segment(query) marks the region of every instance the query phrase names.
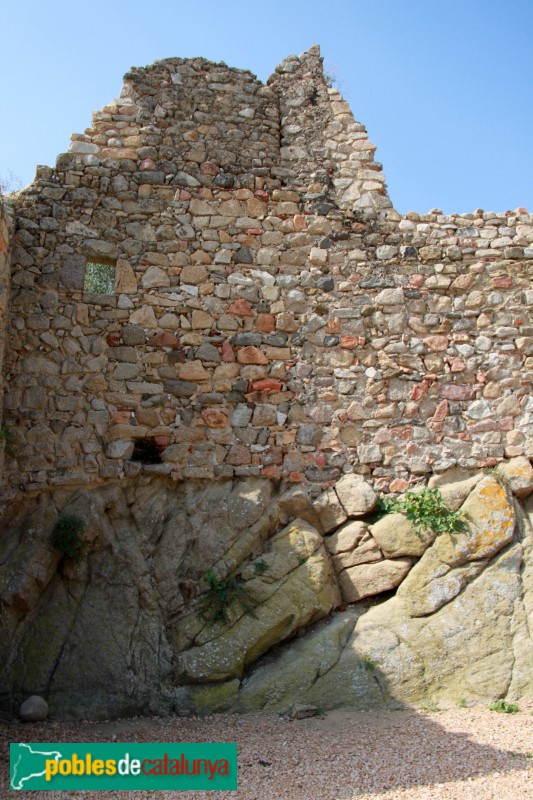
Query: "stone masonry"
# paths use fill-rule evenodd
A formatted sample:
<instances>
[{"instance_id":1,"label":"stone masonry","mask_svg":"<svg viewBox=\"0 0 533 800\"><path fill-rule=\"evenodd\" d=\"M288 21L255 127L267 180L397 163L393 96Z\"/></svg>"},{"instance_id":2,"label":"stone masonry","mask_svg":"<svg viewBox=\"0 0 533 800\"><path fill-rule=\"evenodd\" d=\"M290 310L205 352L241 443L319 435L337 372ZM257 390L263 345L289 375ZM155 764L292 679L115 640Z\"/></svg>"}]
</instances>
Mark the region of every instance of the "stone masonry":
<instances>
[{"instance_id":1,"label":"stone masonry","mask_svg":"<svg viewBox=\"0 0 533 800\"><path fill-rule=\"evenodd\" d=\"M60 486L92 485L148 472L175 480L265 477L289 485L303 482L317 495L347 472L360 473L381 490L404 491L411 482L452 467L478 469L511 457L533 455L530 430L533 402L529 394L533 348L533 329L527 315L532 301L533 220L526 210L447 215L440 212L399 214L392 208L375 148L336 89L326 83L317 46L285 60L264 86L251 73L200 59L170 59L127 73L120 98L93 115L92 128L72 137L68 153L58 156L56 168L38 167L35 181L15 198L10 317L5 333L5 421L12 443L4 470L3 499ZM88 262L103 264L115 271L115 293L94 295L83 286ZM0 305L8 287L2 276L9 236L3 211L0 226Z\"/></svg>"}]
</instances>

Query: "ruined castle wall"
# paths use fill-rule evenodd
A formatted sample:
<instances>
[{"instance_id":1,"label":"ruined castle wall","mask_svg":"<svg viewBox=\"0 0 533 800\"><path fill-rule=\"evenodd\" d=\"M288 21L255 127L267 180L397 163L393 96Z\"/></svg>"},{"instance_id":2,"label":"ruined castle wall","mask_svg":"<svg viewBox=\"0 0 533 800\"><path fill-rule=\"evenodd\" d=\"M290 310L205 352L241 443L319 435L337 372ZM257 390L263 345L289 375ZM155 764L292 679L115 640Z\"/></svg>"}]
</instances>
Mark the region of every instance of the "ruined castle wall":
<instances>
[{"instance_id":1,"label":"ruined castle wall","mask_svg":"<svg viewBox=\"0 0 533 800\"><path fill-rule=\"evenodd\" d=\"M373 161L374 148L341 99L316 70L320 55L312 53L281 68L265 87L249 73L204 61L173 59L127 73L121 97L94 116L92 128L73 138L69 153L59 156L55 169L39 168L36 180L19 200L12 270L11 323L8 336L6 412L14 441L6 472L5 496L65 484L91 483L147 471L182 479L257 476L307 483L317 491L349 469L368 475L380 489L403 490L410 480L456 465L473 468L532 451L525 435L533 407L529 396L533 331L527 317L533 249L533 219L525 211L446 216L437 211L400 217L390 206L380 165ZM115 291L107 296L88 292L83 281L88 263L97 261L115 269ZM139 442L146 443L155 463L144 463Z\"/></svg>"}]
</instances>

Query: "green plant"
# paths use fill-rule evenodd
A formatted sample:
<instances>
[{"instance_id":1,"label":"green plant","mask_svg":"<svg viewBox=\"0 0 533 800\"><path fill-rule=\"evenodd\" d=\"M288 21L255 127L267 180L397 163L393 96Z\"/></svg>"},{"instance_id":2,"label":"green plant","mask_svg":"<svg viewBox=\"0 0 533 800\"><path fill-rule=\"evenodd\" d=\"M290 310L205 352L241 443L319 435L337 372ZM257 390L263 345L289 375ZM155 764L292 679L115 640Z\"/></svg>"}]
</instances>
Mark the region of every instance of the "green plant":
<instances>
[{"instance_id":1,"label":"green plant","mask_svg":"<svg viewBox=\"0 0 533 800\"><path fill-rule=\"evenodd\" d=\"M365 671L372 672L376 670L376 665L372 658L367 655L363 655L361 659L362 666Z\"/></svg>"},{"instance_id":2,"label":"green plant","mask_svg":"<svg viewBox=\"0 0 533 800\"><path fill-rule=\"evenodd\" d=\"M504 700L497 700L490 705L488 709L501 713L516 713L520 711L518 705L510 703Z\"/></svg>"},{"instance_id":3,"label":"green plant","mask_svg":"<svg viewBox=\"0 0 533 800\"><path fill-rule=\"evenodd\" d=\"M466 708L467 706L467 700L464 698L462 698L458 701L457 706L460 708Z\"/></svg>"},{"instance_id":4,"label":"green plant","mask_svg":"<svg viewBox=\"0 0 533 800\"><path fill-rule=\"evenodd\" d=\"M9 429L5 421L0 425L0 442L3 441L4 443L4 451L6 455L13 456L13 437L12 433Z\"/></svg>"},{"instance_id":5,"label":"green plant","mask_svg":"<svg viewBox=\"0 0 533 800\"><path fill-rule=\"evenodd\" d=\"M459 533L467 530L467 522L465 517L461 512L449 510L439 490L426 488L419 492L408 492L398 499L387 502L388 511L403 513L407 518L413 522L418 534L431 529L435 534L448 533Z\"/></svg>"},{"instance_id":6,"label":"green plant","mask_svg":"<svg viewBox=\"0 0 533 800\"><path fill-rule=\"evenodd\" d=\"M396 502L394 498L384 495L378 495L377 503L373 510L366 518L367 524L374 524L387 514L395 510L394 504Z\"/></svg>"},{"instance_id":7,"label":"green plant","mask_svg":"<svg viewBox=\"0 0 533 800\"><path fill-rule=\"evenodd\" d=\"M257 575L261 575L265 573L268 569L268 565L267 562L262 559L260 559L253 564L253 569L255 574Z\"/></svg>"},{"instance_id":8,"label":"green plant","mask_svg":"<svg viewBox=\"0 0 533 800\"><path fill-rule=\"evenodd\" d=\"M229 609L237 603L247 612L254 616L253 610L256 605L243 585L242 579L238 576L230 575L220 580L211 569L204 574L204 579L209 587L203 608L203 616L212 624L218 622L229 623Z\"/></svg>"},{"instance_id":9,"label":"green plant","mask_svg":"<svg viewBox=\"0 0 533 800\"><path fill-rule=\"evenodd\" d=\"M82 535L85 524L84 520L75 515L65 514L60 514L58 521L55 526L51 536L51 542L53 547L68 558L76 559L80 556L83 545L83 540Z\"/></svg>"}]
</instances>

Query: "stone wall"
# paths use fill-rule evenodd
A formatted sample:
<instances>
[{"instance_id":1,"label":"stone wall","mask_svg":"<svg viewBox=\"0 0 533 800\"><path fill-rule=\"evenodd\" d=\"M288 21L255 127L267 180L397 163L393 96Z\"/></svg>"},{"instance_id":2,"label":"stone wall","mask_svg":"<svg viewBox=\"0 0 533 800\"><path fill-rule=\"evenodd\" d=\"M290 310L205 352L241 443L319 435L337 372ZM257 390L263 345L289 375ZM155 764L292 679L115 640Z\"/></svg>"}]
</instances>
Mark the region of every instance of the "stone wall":
<instances>
[{"instance_id":1,"label":"stone wall","mask_svg":"<svg viewBox=\"0 0 533 800\"><path fill-rule=\"evenodd\" d=\"M6 330L5 414L12 440L4 476L0 522L0 706L13 712L28 695L43 694L55 714L104 718L139 713L286 710L293 702L368 707L427 702L450 705L532 697L533 580L531 397L533 330L530 319L533 219L526 211L399 215L392 207L373 145L336 90L324 81L318 48L283 61L265 87L249 73L199 59L171 59L128 73L121 96L101 111L52 168L39 167L34 183L16 197L9 326ZM453 534L414 527L404 505L381 519L378 491L401 493L426 480L461 517ZM9 225L0 214L0 314L5 314ZM77 559L61 537L70 524L78 531ZM96 262L112 282L86 280ZM216 585L228 591L226 605L217 603Z\"/></svg>"},{"instance_id":2,"label":"stone wall","mask_svg":"<svg viewBox=\"0 0 533 800\"><path fill-rule=\"evenodd\" d=\"M2 434L0 438L0 478L2 474L4 461L4 453L6 446L6 437L9 437L3 424L4 373L3 366L5 345L8 321L8 309L10 290L10 253L13 222L12 217L7 206L4 205L0 198L0 422Z\"/></svg>"},{"instance_id":3,"label":"stone wall","mask_svg":"<svg viewBox=\"0 0 533 800\"><path fill-rule=\"evenodd\" d=\"M533 250L533 220L525 210L501 213L399 215L392 209L373 147L336 90L326 84L317 47L283 61L265 87L248 72L201 60L170 59L127 74L120 98L94 115L92 127L73 141L54 169L42 167L17 202L5 408L14 447L6 469L5 498L64 484L91 484L146 472L182 479L263 477L291 483L307 482L315 494L349 470L364 474L381 490L403 491L412 480L455 466L473 469L532 452L526 436L533 406L529 394L533 330L527 318ZM101 296L84 290L85 264L98 261L116 269L115 293Z\"/></svg>"}]
</instances>

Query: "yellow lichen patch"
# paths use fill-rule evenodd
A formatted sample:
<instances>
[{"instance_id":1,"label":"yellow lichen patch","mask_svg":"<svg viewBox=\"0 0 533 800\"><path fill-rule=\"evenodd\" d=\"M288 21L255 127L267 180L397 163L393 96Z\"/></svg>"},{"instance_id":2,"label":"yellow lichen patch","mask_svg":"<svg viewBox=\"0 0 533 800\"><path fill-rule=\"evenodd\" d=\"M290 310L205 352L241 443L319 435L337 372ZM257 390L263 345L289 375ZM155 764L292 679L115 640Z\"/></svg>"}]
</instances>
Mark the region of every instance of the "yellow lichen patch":
<instances>
[{"instance_id":1,"label":"yellow lichen patch","mask_svg":"<svg viewBox=\"0 0 533 800\"><path fill-rule=\"evenodd\" d=\"M515 523L514 511L506 492L494 478L486 477L479 483L463 505L461 510L466 516L469 527L469 532L458 544L458 548L467 560L490 558L512 540Z\"/></svg>"},{"instance_id":2,"label":"yellow lichen patch","mask_svg":"<svg viewBox=\"0 0 533 800\"><path fill-rule=\"evenodd\" d=\"M516 497L524 497L530 494L533 490L533 468L528 459L524 457L518 457L497 466L496 475L502 478L504 482Z\"/></svg>"}]
</instances>

